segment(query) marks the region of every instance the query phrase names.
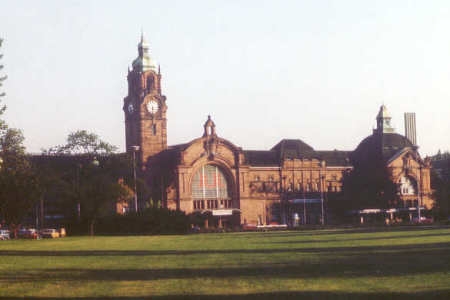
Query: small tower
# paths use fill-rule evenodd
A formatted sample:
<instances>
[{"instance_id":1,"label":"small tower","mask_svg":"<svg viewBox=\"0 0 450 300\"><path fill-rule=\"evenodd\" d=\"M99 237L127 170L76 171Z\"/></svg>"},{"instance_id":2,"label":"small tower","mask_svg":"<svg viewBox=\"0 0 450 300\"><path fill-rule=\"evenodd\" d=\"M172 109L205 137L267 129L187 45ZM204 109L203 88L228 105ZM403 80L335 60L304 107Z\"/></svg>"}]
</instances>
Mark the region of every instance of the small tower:
<instances>
[{"instance_id":1,"label":"small tower","mask_svg":"<svg viewBox=\"0 0 450 300\"><path fill-rule=\"evenodd\" d=\"M395 131L393 127L391 125L391 117L385 105L381 105L379 112L376 119L377 121L377 127L376 131L380 134L385 133L394 133Z\"/></svg>"},{"instance_id":2,"label":"small tower","mask_svg":"<svg viewBox=\"0 0 450 300\"><path fill-rule=\"evenodd\" d=\"M212 120L210 115L208 115L208 118L204 125L204 132L203 137L216 137L215 127L215 123Z\"/></svg>"},{"instance_id":3,"label":"small tower","mask_svg":"<svg viewBox=\"0 0 450 300\"><path fill-rule=\"evenodd\" d=\"M133 146L139 146L139 163L143 168L148 158L158 153L167 148L167 124L166 113L167 111L166 98L161 92L161 76L160 69L151 57L149 51L149 45L145 39L143 32L138 47L138 56L132 63L132 69L128 71L128 94L124 99L123 109L125 114L125 119L126 151L131 153Z\"/></svg>"},{"instance_id":4,"label":"small tower","mask_svg":"<svg viewBox=\"0 0 450 300\"><path fill-rule=\"evenodd\" d=\"M215 124L212 119L210 115L208 115L208 118L204 125L204 132L203 136L204 142L203 147L204 145L205 152L209 160L213 160L216 154L217 150L217 136L215 128Z\"/></svg>"}]
</instances>

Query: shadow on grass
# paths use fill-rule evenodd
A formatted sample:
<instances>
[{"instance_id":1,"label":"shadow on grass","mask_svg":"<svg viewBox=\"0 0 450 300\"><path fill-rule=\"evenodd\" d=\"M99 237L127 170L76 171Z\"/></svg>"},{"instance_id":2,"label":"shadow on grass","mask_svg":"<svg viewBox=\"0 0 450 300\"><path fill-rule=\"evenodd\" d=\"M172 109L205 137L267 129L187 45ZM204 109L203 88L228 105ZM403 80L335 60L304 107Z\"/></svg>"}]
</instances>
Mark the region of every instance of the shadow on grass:
<instances>
[{"instance_id":1,"label":"shadow on grass","mask_svg":"<svg viewBox=\"0 0 450 300\"><path fill-rule=\"evenodd\" d=\"M218 249L196 250L82 250L74 251L70 250L66 251L38 250L0 250L0 256L21 256L25 257L32 256L60 256L64 257L77 256L161 256L170 255L181 256L190 255L231 254L265 254L288 253L304 253L327 254L338 254L366 252L379 252L402 251L409 254L414 253L423 253L423 251L435 251L444 250L448 252L450 248L450 242L435 243L406 245L380 246L328 247L307 247L285 248L272 248L238 249ZM308 245L310 242L298 242L299 245L304 244Z\"/></svg>"},{"instance_id":2,"label":"shadow on grass","mask_svg":"<svg viewBox=\"0 0 450 300\"><path fill-rule=\"evenodd\" d=\"M207 300L211 299L224 300L250 300L254 299L261 300L278 299L282 300L301 299L339 299L381 299L385 300L390 299L450 299L450 290L443 291L435 291L416 293L365 293L321 292L284 292L260 293L241 295L179 295L159 296L137 297L67 297L63 298L49 297L26 297L26 299L39 299L50 300L63 299L76 300L81 299L85 300L89 299L96 300L100 299L111 300L117 300L122 299L126 300L131 299L143 299L166 300L172 299L177 300L186 299ZM25 299L22 297L0 297L0 299Z\"/></svg>"},{"instance_id":3,"label":"shadow on grass","mask_svg":"<svg viewBox=\"0 0 450 300\"><path fill-rule=\"evenodd\" d=\"M267 263L247 266L228 266L208 268L176 268L154 269L92 269L88 266L84 268L58 268L37 270L6 272L0 273L0 284L5 284L9 282L74 281L144 281L167 279L215 278L228 278L251 277L262 279L286 278L290 279L297 278L354 278L362 276L395 276L446 272L450 271L450 258L449 243L441 243L437 244L417 245L406 247L399 246L391 247L368 247L336 249L309 249L320 255L320 263L300 258L293 259L288 262L280 263L276 259L272 262L269 255ZM386 248L396 251L386 253ZM295 251L302 252L302 248ZM120 266L119 259L116 266ZM230 257L231 262L235 257Z\"/></svg>"},{"instance_id":4,"label":"shadow on grass","mask_svg":"<svg viewBox=\"0 0 450 300\"><path fill-rule=\"evenodd\" d=\"M383 240L394 240L408 238L421 238L436 237L440 236L444 237L448 237L448 233L422 233L424 234L406 235L384 236L363 237L359 238L352 238L350 235L346 238L342 238L326 240L319 240L313 239L305 240L307 239L300 240L270 241L264 242L261 244L294 244L317 243L334 243L339 242L360 241ZM312 234L311 237L315 237Z\"/></svg>"},{"instance_id":5,"label":"shadow on grass","mask_svg":"<svg viewBox=\"0 0 450 300\"><path fill-rule=\"evenodd\" d=\"M450 229L450 226L444 225L430 225L424 226L416 225L412 226L409 225L405 226L394 226L360 227L355 226L351 227L337 228L327 228L307 229L299 228L298 230L286 231L273 231L265 232L258 237L266 237L270 235L276 235L276 237L291 237L296 235L301 236L310 236L333 235L349 234L368 233L381 233L408 232L423 231L444 229Z\"/></svg>"}]
</instances>

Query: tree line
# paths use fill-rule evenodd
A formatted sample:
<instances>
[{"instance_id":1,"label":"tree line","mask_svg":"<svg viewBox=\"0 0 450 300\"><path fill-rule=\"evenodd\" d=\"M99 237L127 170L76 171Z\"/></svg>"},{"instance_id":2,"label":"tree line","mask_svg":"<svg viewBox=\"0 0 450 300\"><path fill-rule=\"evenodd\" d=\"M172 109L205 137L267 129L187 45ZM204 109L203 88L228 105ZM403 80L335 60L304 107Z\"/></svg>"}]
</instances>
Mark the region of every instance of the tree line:
<instances>
[{"instance_id":1,"label":"tree line","mask_svg":"<svg viewBox=\"0 0 450 300\"><path fill-rule=\"evenodd\" d=\"M129 172L130 164L127 155L115 153L116 147L100 139L98 135L81 130L69 134L66 143L43 151L43 155L39 157L26 155L22 130L9 127L3 118L6 108L2 101L7 94L0 89L0 226L15 228L37 207L42 206L45 200L52 199L52 205L68 206L68 210L77 212L75 217L88 223L90 234L94 233L94 225L104 210L105 206L110 206L119 199L126 199L132 196L132 191L127 185L130 180ZM0 88L8 76L0 76ZM0 39L0 50L4 40ZM0 64L0 72L4 66Z\"/></svg>"}]
</instances>

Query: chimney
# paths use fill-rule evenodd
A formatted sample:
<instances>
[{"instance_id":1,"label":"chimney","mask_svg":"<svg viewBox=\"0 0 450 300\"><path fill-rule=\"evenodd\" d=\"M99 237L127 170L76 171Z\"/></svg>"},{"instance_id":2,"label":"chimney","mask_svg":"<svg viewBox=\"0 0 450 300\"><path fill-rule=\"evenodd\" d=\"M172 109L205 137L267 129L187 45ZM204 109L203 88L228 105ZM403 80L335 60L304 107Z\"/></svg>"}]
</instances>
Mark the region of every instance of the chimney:
<instances>
[{"instance_id":1,"label":"chimney","mask_svg":"<svg viewBox=\"0 0 450 300\"><path fill-rule=\"evenodd\" d=\"M415 113L404 113L405 129L405 134L406 138L410 140L412 144L416 146L417 145L416 136L416 120Z\"/></svg>"}]
</instances>

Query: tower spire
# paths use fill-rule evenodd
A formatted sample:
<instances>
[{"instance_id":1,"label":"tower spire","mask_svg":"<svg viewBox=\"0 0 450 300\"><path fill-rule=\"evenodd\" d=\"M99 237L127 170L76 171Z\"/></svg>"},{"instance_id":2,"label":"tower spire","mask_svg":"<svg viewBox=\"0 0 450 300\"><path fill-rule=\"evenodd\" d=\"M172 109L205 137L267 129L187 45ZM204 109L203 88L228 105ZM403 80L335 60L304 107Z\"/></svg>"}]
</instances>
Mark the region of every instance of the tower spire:
<instances>
[{"instance_id":1,"label":"tower spire","mask_svg":"<svg viewBox=\"0 0 450 300\"><path fill-rule=\"evenodd\" d=\"M133 62L133 70L135 70L139 72L144 72L150 70L152 70L156 72L156 65L155 63L150 56L149 51L149 45L146 40L145 37L143 29L141 29L141 32L140 41L138 44L138 56Z\"/></svg>"}]
</instances>

